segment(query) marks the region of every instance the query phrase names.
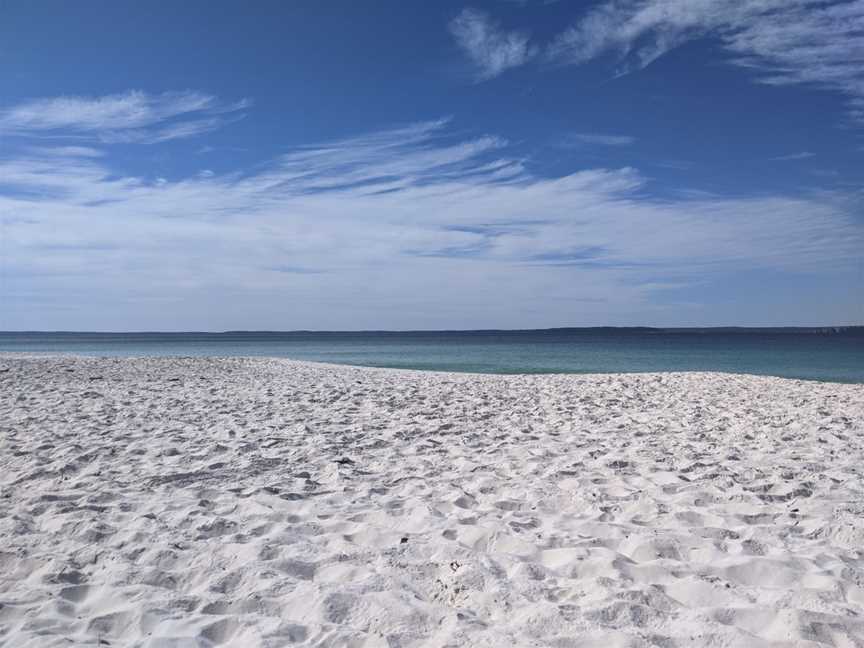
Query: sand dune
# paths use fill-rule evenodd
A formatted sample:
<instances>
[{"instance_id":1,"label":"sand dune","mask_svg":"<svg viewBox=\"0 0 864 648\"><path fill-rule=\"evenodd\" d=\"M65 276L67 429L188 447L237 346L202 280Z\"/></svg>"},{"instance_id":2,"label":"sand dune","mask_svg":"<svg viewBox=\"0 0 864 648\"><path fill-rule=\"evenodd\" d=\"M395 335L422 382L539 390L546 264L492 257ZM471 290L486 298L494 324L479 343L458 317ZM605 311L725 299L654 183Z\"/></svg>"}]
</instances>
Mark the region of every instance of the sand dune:
<instances>
[{"instance_id":1,"label":"sand dune","mask_svg":"<svg viewBox=\"0 0 864 648\"><path fill-rule=\"evenodd\" d=\"M489 376L364 369L269 359L130 359L18 358L0 357L0 645L11 648L59 646L138 646L176 648L211 646L491 647L742 646L864 646L864 387L723 374L663 374L571 376Z\"/></svg>"}]
</instances>

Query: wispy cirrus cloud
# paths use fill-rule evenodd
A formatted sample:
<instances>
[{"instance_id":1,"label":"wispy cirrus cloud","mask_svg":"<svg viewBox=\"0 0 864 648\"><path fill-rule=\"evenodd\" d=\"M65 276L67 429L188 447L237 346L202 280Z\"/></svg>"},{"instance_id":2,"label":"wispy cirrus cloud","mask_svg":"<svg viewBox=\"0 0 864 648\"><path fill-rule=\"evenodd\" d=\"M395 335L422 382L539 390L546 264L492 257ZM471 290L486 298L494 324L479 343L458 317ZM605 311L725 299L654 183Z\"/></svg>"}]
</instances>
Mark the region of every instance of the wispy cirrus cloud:
<instances>
[{"instance_id":1,"label":"wispy cirrus cloud","mask_svg":"<svg viewBox=\"0 0 864 648\"><path fill-rule=\"evenodd\" d=\"M200 328L206 311L208 328L375 328L385 324L390 327L477 327L504 320L513 327L573 323L573 304L579 304L579 323L610 323L638 314L643 323L661 307L655 298L669 287L708 283L725 272L766 271L816 274L855 264L864 244L864 227L856 220L854 196L832 193L726 198L696 193L680 199L650 199L643 193L649 182L636 168L585 169L559 177L537 177L511 152L507 142L493 136L459 137L443 119L290 150L255 171L195 173L178 180L121 175L103 158L85 155L52 156L30 151L0 161L0 212L4 234L4 303L13 305L11 327L42 321L51 309L68 308L81 328L165 327ZM352 303L351 321L346 323L343 307ZM171 303L170 315L152 304Z\"/></svg>"},{"instance_id":2,"label":"wispy cirrus cloud","mask_svg":"<svg viewBox=\"0 0 864 648\"><path fill-rule=\"evenodd\" d=\"M562 136L561 141L563 146L573 147L585 145L593 145L617 147L633 145L636 140L633 136L595 133L569 133Z\"/></svg>"},{"instance_id":3,"label":"wispy cirrus cloud","mask_svg":"<svg viewBox=\"0 0 864 648\"><path fill-rule=\"evenodd\" d=\"M529 36L522 32L513 30L509 31L504 29L485 12L470 8L466 8L450 22L449 29L457 44L471 61L477 72L478 79L483 80L493 78L512 68L522 66L537 54L537 50L531 45Z\"/></svg>"},{"instance_id":4,"label":"wispy cirrus cloud","mask_svg":"<svg viewBox=\"0 0 864 648\"><path fill-rule=\"evenodd\" d=\"M805 151L769 158L769 161L794 161L812 158L816 155L811 152Z\"/></svg>"},{"instance_id":5,"label":"wispy cirrus cloud","mask_svg":"<svg viewBox=\"0 0 864 648\"><path fill-rule=\"evenodd\" d=\"M233 103L220 102L216 97L198 92L190 91L150 94L140 91L130 91L125 93L95 97L66 96L37 99L0 110L0 133L27 136L46 136L93 139L106 143L153 143L194 136L220 127L241 116L239 112L251 105L249 99Z\"/></svg>"},{"instance_id":6,"label":"wispy cirrus cloud","mask_svg":"<svg viewBox=\"0 0 864 648\"><path fill-rule=\"evenodd\" d=\"M81 146L57 146L53 147L37 146L33 146L28 149L29 154L56 157L100 157L104 155L104 152L96 148Z\"/></svg>"},{"instance_id":7,"label":"wispy cirrus cloud","mask_svg":"<svg viewBox=\"0 0 864 648\"><path fill-rule=\"evenodd\" d=\"M763 72L758 78L762 83L777 84L812 83L845 93L856 101L864 96L864 1L859 0L656 0L627 0L605 3L591 10L553 41L547 50L547 57L564 63L579 64L608 51L620 55L624 71L644 67L669 51L693 39L708 36L716 38L732 56L731 62Z\"/></svg>"},{"instance_id":8,"label":"wispy cirrus cloud","mask_svg":"<svg viewBox=\"0 0 864 648\"><path fill-rule=\"evenodd\" d=\"M727 53L729 62L752 70L759 82L774 85L807 84L841 93L848 98L849 113L853 120L864 121L864 0L607 0L586 12L550 42L538 47L538 58L557 64L580 65L604 55L617 55L620 74L645 67L670 51L690 41L705 37L716 39ZM484 78L492 78L504 70L522 64L535 57L512 56L507 66L484 65ZM485 16L480 24L490 24L490 19ZM471 58L476 65L483 57ZM481 54L485 48L475 47Z\"/></svg>"}]
</instances>

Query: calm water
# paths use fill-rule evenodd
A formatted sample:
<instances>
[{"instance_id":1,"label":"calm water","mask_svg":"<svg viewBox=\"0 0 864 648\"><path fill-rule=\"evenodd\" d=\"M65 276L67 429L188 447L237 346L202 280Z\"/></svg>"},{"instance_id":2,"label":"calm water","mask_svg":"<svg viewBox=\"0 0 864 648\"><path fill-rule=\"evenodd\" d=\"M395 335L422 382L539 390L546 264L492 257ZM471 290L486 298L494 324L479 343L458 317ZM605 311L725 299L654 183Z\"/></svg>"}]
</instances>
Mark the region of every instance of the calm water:
<instances>
[{"instance_id":1,"label":"calm water","mask_svg":"<svg viewBox=\"0 0 864 648\"><path fill-rule=\"evenodd\" d=\"M749 331L725 332L710 331L614 330L503 331L499 332L325 333L0 333L0 352L69 353L96 356L274 356L368 366L497 373L696 371L725 371L833 381L864 383L864 327L841 333Z\"/></svg>"}]
</instances>

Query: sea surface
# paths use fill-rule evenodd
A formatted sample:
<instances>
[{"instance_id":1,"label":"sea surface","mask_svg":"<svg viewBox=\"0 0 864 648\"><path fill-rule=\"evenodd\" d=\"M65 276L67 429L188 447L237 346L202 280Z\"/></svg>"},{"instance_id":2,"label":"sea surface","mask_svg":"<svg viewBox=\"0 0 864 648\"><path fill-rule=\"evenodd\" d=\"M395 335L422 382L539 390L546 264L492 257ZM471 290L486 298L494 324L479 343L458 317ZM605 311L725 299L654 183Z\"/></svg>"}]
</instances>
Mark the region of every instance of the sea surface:
<instances>
[{"instance_id":1,"label":"sea surface","mask_svg":"<svg viewBox=\"0 0 864 648\"><path fill-rule=\"evenodd\" d=\"M67 353L92 356L271 356L365 366L490 373L590 373L675 371L722 371L840 382L864 383L864 327L817 329L562 329L523 331L353 332L101 333L0 333L0 353L17 352L46 354Z\"/></svg>"}]
</instances>

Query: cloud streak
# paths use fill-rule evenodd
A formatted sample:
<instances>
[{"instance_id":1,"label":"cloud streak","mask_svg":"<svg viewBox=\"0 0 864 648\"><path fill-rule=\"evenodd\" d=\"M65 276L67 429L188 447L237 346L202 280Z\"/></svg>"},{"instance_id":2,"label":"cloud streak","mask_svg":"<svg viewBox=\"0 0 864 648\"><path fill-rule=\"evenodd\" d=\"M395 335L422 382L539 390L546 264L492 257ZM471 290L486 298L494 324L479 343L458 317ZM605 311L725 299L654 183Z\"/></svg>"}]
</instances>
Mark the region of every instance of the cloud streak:
<instances>
[{"instance_id":1,"label":"cloud streak","mask_svg":"<svg viewBox=\"0 0 864 648\"><path fill-rule=\"evenodd\" d=\"M812 158L816 155L811 152L804 151L796 153L769 158L770 161L794 161Z\"/></svg>"},{"instance_id":2,"label":"cloud streak","mask_svg":"<svg viewBox=\"0 0 864 648\"><path fill-rule=\"evenodd\" d=\"M15 135L52 135L57 137L90 138L106 143L154 143L194 136L218 128L232 120L221 115L233 113L232 119L238 118L237 113L251 105L248 100L227 104L219 101L213 96L193 91L171 92L154 95L139 91L130 91L124 93L99 97L68 96L38 99L0 110L0 133Z\"/></svg>"},{"instance_id":3,"label":"cloud streak","mask_svg":"<svg viewBox=\"0 0 864 648\"><path fill-rule=\"evenodd\" d=\"M636 140L633 136L593 133L571 133L563 136L563 145L568 146L595 145L615 147L628 146L634 144Z\"/></svg>"}]
</instances>

